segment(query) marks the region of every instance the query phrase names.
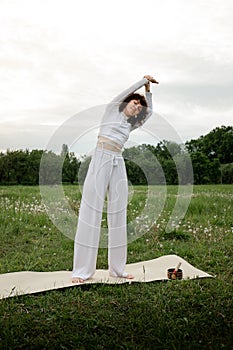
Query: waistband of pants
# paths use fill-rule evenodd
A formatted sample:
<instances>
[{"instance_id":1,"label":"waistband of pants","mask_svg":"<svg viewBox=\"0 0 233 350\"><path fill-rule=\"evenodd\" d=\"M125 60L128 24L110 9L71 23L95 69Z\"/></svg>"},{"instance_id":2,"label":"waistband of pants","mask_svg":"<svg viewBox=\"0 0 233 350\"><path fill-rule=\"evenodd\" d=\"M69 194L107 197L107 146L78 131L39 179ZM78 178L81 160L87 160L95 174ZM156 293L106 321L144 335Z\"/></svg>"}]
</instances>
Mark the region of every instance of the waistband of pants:
<instances>
[{"instance_id":1,"label":"waistband of pants","mask_svg":"<svg viewBox=\"0 0 233 350\"><path fill-rule=\"evenodd\" d=\"M107 154L118 157L122 158L122 151L115 151L107 149L102 147L98 147L98 146L97 144L95 151L96 153L97 151L100 155L101 153L103 154Z\"/></svg>"},{"instance_id":2,"label":"waistband of pants","mask_svg":"<svg viewBox=\"0 0 233 350\"><path fill-rule=\"evenodd\" d=\"M109 150L115 152L120 153L118 152L122 152L122 147L119 146L119 147L113 144L112 142L108 141L98 141L97 143L97 147L101 149Z\"/></svg>"},{"instance_id":3,"label":"waistband of pants","mask_svg":"<svg viewBox=\"0 0 233 350\"><path fill-rule=\"evenodd\" d=\"M116 152L122 152L122 148L123 148L119 143L105 136L99 135L98 136L97 147Z\"/></svg>"}]
</instances>

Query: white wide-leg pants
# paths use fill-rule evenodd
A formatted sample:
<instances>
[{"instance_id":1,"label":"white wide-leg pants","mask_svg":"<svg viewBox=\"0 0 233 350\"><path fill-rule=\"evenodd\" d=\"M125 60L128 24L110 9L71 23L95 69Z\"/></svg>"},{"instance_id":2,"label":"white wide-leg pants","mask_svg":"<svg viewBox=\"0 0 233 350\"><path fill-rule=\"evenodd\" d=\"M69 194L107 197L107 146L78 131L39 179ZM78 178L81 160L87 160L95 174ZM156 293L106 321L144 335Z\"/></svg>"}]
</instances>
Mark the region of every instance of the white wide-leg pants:
<instances>
[{"instance_id":1,"label":"white wide-leg pants","mask_svg":"<svg viewBox=\"0 0 233 350\"><path fill-rule=\"evenodd\" d=\"M105 198L107 193L108 242L108 262L110 275L123 277L127 275L124 271L127 255L127 242L126 219L127 211L128 189L127 177L124 160L120 152L119 153L103 149L96 148L95 153L92 158L84 183L79 215L77 230L74 243L74 256L72 276L84 279L88 279L95 273L100 234L102 215Z\"/></svg>"}]
</instances>

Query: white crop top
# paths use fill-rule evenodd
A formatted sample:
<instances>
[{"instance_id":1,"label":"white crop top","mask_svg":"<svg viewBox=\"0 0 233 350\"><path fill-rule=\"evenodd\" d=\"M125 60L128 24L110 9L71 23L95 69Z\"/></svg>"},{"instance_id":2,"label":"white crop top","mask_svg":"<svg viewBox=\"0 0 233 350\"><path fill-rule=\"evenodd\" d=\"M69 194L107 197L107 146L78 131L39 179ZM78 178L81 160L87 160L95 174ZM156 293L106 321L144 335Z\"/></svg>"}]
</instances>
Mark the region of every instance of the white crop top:
<instances>
[{"instance_id":1,"label":"white crop top","mask_svg":"<svg viewBox=\"0 0 233 350\"><path fill-rule=\"evenodd\" d=\"M128 121L127 123L127 118L124 113L119 111L119 107L122 102L131 94L149 82L146 78L139 81L113 99L107 106L104 114L102 120L98 136L102 136L107 138L117 143L123 147L126 141L128 140L130 132L140 126L142 124L132 126ZM152 95L149 91L145 94L148 106L146 118L142 122L143 125L152 114Z\"/></svg>"}]
</instances>

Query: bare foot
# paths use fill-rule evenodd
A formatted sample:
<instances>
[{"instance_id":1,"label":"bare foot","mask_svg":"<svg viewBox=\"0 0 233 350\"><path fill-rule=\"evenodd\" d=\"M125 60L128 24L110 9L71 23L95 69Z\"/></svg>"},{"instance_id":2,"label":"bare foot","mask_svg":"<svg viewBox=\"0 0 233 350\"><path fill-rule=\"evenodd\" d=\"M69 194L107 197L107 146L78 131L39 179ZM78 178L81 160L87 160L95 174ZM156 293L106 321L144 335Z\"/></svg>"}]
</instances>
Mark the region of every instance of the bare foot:
<instances>
[{"instance_id":1,"label":"bare foot","mask_svg":"<svg viewBox=\"0 0 233 350\"><path fill-rule=\"evenodd\" d=\"M86 281L83 279L78 277L74 277L73 279L72 277L72 283L83 283Z\"/></svg>"},{"instance_id":2,"label":"bare foot","mask_svg":"<svg viewBox=\"0 0 233 350\"><path fill-rule=\"evenodd\" d=\"M130 274L124 272L122 275L118 275L118 277L116 274L116 276L112 274L110 274L110 277L120 278L133 279L134 279L134 276Z\"/></svg>"}]
</instances>

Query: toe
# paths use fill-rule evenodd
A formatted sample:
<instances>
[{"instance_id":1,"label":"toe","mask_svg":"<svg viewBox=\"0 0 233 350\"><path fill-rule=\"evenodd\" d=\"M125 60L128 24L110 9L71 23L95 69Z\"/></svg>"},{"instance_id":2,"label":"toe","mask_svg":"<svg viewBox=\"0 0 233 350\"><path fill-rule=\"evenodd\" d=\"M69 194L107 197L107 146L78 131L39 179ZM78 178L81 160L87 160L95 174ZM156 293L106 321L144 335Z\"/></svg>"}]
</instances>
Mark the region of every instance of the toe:
<instances>
[{"instance_id":1,"label":"toe","mask_svg":"<svg viewBox=\"0 0 233 350\"><path fill-rule=\"evenodd\" d=\"M81 278L76 278L76 277L72 279L72 283L84 283L85 281L85 280Z\"/></svg>"}]
</instances>

